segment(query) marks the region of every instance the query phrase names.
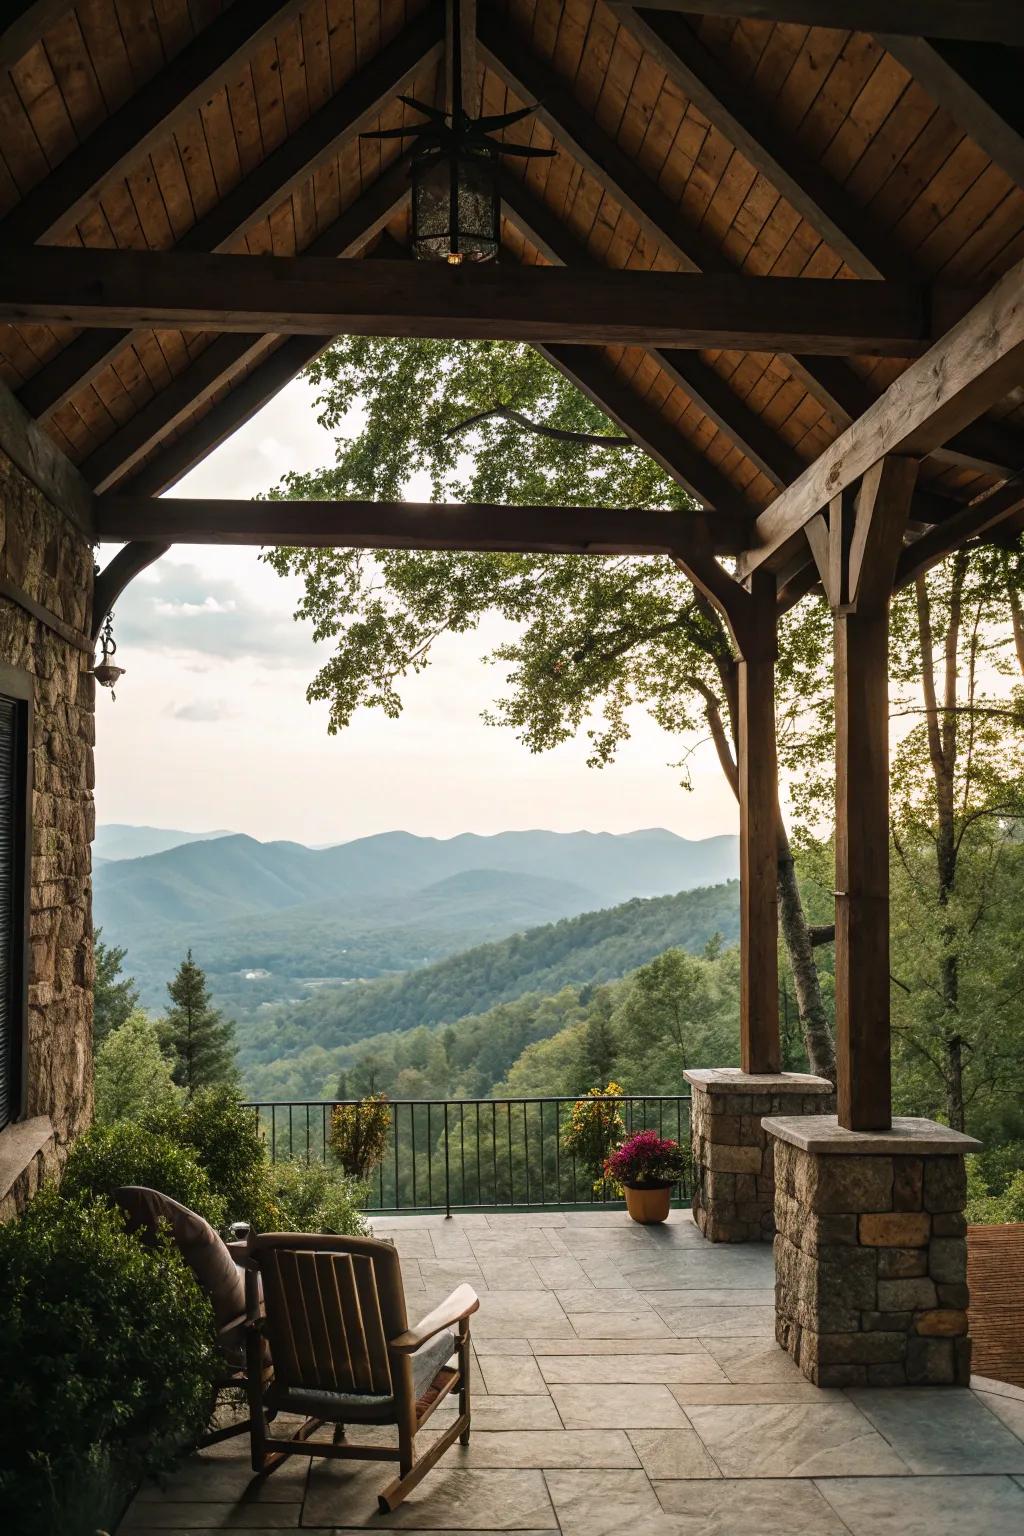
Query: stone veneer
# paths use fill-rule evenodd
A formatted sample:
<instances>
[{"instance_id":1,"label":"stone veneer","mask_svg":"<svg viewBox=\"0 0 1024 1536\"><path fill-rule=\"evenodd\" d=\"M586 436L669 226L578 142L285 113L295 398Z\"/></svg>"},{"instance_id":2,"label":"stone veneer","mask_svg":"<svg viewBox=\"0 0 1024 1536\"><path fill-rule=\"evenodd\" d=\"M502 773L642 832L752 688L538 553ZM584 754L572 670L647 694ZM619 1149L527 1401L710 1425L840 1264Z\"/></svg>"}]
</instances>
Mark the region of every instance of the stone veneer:
<instances>
[{"instance_id":1,"label":"stone veneer","mask_svg":"<svg viewBox=\"0 0 1024 1536\"><path fill-rule=\"evenodd\" d=\"M835 1106L833 1085L825 1078L793 1073L752 1075L735 1068L689 1070L683 1075L692 1088L691 1137L694 1189L692 1203L695 1220L704 1237L715 1242L771 1241L774 1234L774 1174L771 1151L761 1124L763 1117L776 1114L803 1115L830 1112Z\"/></svg>"},{"instance_id":2,"label":"stone veneer","mask_svg":"<svg viewBox=\"0 0 1024 1536\"><path fill-rule=\"evenodd\" d=\"M980 1143L927 1120L897 1119L888 1133L855 1133L844 1130L830 1117L767 1119L764 1126L774 1148L775 1182L776 1337L811 1381L822 1387L969 1384L970 1370L967 1305L964 1153L978 1150Z\"/></svg>"},{"instance_id":3,"label":"stone veneer","mask_svg":"<svg viewBox=\"0 0 1024 1536\"><path fill-rule=\"evenodd\" d=\"M94 833L93 785L94 683L88 669L91 657L13 599L0 595L0 662L34 676L33 809L28 1037L26 1043L26 1092L18 1122L0 1132L0 1220L23 1208L48 1170L58 1165L67 1142L89 1122L92 1105L92 1000L91 843ZM92 603L93 561L89 541L4 454L0 452L0 574L8 585L85 637Z\"/></svg>"}]
</instances>

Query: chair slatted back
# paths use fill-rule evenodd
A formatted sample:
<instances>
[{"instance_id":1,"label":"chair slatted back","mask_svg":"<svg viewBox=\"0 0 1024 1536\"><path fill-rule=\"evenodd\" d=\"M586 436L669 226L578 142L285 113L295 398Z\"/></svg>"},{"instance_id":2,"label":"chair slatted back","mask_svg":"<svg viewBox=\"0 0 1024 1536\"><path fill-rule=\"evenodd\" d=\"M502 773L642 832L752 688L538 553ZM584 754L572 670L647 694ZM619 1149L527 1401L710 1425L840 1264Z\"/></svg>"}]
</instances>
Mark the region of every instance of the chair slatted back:
<instances>
[{"instance_id":1,"label":"chair slatted back","mask_svg":"<svg viewBox=\"0 0 1024 1536\"><path fill-rule=\"evenodd\" d=\"M272 1233L251 1240L250 1252L261 1273L269 1345L276 1378L282 1386L379 1396L392 1396L393 1386L387 1343L407 1326L398 1257L392 1246L366 1239L312 1238Z\"/></svg>"}]
</instances>

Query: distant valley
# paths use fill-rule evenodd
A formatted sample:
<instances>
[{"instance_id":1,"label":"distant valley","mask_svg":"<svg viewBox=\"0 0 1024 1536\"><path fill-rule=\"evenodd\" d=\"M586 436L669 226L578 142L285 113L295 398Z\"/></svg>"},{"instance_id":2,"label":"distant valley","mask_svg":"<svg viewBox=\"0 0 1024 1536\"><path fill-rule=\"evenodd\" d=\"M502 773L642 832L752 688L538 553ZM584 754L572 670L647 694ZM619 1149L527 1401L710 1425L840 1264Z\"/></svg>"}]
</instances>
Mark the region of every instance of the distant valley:
<instances>
[{"instance_id":1,"label":"distant valley","mask_svg":"<svg viewBox=\"0 0 1024 1536\"><path fill-rule=\"evenodd\" d=\"M660 828L619 835L604 833L509 832L487 837L466 834L443 841L395 831L321 849L288 842L263 843L243 835L178 833L165 829L116 826L97 829L94 914L107 942L124 947L147 1008L162 1009L166 999L165 984L189 945L207 973L216 1001L241 1019L274 1004L299 1001L316 991L417 970L479 944L641 897L661 896L722 883L737 874L737 840L731 835L691 841ZM153 850L131 857L132 848Z\"/></svg>"}]
</instances>

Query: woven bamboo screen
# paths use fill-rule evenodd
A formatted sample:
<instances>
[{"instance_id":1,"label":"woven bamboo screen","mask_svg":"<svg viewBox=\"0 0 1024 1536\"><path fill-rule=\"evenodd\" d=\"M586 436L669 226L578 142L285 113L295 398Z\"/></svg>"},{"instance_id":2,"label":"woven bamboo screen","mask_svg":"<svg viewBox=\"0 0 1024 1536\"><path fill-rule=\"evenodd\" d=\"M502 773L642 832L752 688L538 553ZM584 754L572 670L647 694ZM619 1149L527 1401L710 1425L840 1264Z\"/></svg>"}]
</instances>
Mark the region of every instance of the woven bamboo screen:
<instances>
[{"instance_id":1,"label":"woven bamboo screen","mask_svg":"<svg viewBox=\"0 0 1024 1536\"><path fill-rule=\"evenodd\" d=\"M974 1373L1024 1387L1024 1222L994 1226L970 1225L967 1232L968 1250L968 1281L970 1290L969 1327L973 1342L972 1369Z\"/></svg>"}]
</instances>

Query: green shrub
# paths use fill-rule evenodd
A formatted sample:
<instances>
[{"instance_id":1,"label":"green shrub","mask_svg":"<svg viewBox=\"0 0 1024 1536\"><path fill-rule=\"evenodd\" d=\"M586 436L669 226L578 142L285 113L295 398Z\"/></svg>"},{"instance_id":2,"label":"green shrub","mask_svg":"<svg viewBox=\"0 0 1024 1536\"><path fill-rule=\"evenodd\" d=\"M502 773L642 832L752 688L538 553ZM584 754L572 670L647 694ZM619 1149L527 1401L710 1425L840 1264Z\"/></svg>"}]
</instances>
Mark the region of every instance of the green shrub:
<instances>
[{"instance_id":1,"label":"green shrub","mask_svg":"<svg viewBox=\"0 0 1024 1536\"><path fill-rule=\"evenodd\" d=\"M356 1236L369 1234L369 1227L359 1208L359 1202L366 1197L363 1188L344 1174L320 1162L306 1162L302 1160L284 1160L272 1165L272 1185L274 1197L280 1209L282 1230Z\"/></svg>"},{"instance_id":2,"label":"green shrub","mask_svg":"<svg viewBox=\"0 0 1024 1536\"><path fill-rule=\"evenodd\" d=\"M0 1503L18 1536L92 1531L113 1519L128 1490L141 1475L160 1469L204 1424L217 1371L212 1310L186 1266L172 1247L147 1248L126 1234L119 1214L102 1200L70 1200L50 1188L40 1192L23 1218L0 1228L0 1359L3 1363L3 1390L0 1394Z\"/></svg>"},{"instance_id":3,"label":"green shrub","mask_svg":"<svg viewBox=\"0 0 1024 1536\"><path fill-rule=\"evenodd\" d=\"M222 1200L226 1222L246 1221L259 1231L278 1228L280 1217L270 1189L270 1165L264 1139L253 1112L245 1106L237 1090L223 1085L197 1089L193 1095L176 1102L165 1102L142 1116L143 1126L168 1138L191 1154L205 1173L214 1194Z\"/></svg>"},{"instance_id":4,"label":"green shrub","mask_svg":"<svg viewBox=\"0 0 1024 1536\"><path fill-rule=\"evenodd\" d=\"M60 1187L61 1193L71 1200L93 1196L108 1196L120 1185L141 1185L158 1190L194 1210L219 1228L224 1222L224 1202L212 1189L206 1174L189 1150L176 1144L173 1140L127 1121L121 1121L109 1126L94 1126L73 1145L66 1161Z\"/></svg>"},{"instance_id":5,"label":"green shrub","mask_svg":"<svg viewBox=\"0 0 1024 1536\"><path fill-rule=\"evenodd\" d=\"M968 1222L979 1224L998 1224L1024 1222L1024 1168L1014 1172L997 1167L997 1187L993 1188L986 1174L983 1159L980 1155L967 1158L967 1194L966 1215Z\"/></svg>"}]
</instances>

